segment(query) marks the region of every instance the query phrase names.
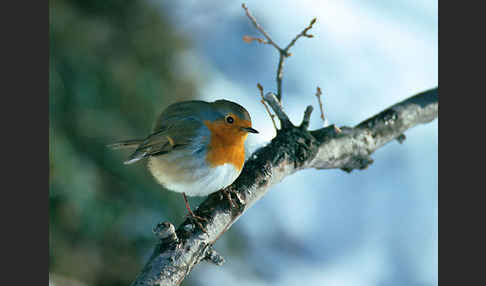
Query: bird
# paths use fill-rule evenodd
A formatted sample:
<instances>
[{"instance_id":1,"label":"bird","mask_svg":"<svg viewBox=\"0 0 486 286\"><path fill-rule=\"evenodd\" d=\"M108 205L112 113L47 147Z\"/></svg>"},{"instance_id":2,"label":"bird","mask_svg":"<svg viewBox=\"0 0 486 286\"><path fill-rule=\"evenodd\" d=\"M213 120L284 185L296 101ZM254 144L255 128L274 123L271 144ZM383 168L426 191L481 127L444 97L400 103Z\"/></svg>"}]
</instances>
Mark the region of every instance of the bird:
<instances>
[{"instance_id":1,"label":"bird","mask_svg":"<svg viewBox=\"0 0 486 286\"><path fill-rule=\"evenodd\" d=\"M195 215L190 208L187 196L206 196L227 187L233 183L240 174L245 162L245 142L249 133L260 133L252 127L251 119L247 110L237 103L223 99L212 102L197 100L181 101L172 104L162 111L155 121L150 133L146 138L121 141L107 145L114 149L135 149L123 163L129 165L146 159L148 169L158 183L170 191L182 193L188 213L191 218L208 221L206 219ZM203 230L202 224L198 223Z\"/></svg>"}]
</instances>

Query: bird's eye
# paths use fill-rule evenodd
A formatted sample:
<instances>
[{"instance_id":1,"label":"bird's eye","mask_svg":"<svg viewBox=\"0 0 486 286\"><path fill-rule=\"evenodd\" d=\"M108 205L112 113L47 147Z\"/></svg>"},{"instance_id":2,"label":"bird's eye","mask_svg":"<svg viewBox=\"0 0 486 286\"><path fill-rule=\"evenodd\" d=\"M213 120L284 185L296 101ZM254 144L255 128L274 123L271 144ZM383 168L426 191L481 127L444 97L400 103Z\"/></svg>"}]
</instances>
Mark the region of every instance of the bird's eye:
<instances>
[{"instance_id":1,"label":"bird's eye","mask_svg":"<svg viewBox=\"0 0 486 286\"><path fill-rule=\"evenodd\" d=\"M234 118L231 116L227 116L226 118L226 122L230 124L234 123Z\"/></svg>"}]
</instances>

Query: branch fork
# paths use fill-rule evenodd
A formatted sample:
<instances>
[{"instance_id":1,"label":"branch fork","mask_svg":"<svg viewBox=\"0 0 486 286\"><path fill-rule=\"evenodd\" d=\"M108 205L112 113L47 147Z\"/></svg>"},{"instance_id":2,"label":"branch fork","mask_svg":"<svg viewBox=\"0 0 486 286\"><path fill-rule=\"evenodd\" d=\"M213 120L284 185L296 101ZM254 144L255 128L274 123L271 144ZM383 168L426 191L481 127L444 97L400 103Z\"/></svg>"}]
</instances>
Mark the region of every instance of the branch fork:
<instances>
[{"instance_id":1,"label":"branch fork","mask_svg":"<svg viewBox=\"0 0 486 286\"><path fill-rule=\"evenodd\" d=\"M282 89L283 67L285 59L292 55L289 51L291 47L293 47L299 38L304 37L311 38L315 36L307 33L313 26L316 22L317 18L312 19L309 25L294 38L285 48L281 48L260 25L255 18L250 12L245 4L242 4L242 8L244 9L246 14L249 19L253 24L258 31L263 35L266 40L245 35L242 39L246 42L249 43L255 40L260 43L272 45L279 53L279 63L278 63L276 80L277 82L277 92L276 96L279 102L281 101L282 95Z\"/></svg>"}]
</instances>

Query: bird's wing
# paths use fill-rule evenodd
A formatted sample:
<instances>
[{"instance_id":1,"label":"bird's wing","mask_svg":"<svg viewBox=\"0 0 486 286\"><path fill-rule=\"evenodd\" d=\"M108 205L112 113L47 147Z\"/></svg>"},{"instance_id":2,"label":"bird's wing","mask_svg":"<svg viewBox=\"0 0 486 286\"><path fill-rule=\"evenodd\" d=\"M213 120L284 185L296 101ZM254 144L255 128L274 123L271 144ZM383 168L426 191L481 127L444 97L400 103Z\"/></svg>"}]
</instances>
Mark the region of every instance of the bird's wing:
<instances>
[{"instance_id":1,"label":"bird's wing","mask_svg":"<svg viewBox=\"0 0 486 286\"><path fill-rule=\"evenodd\" d=\"M145 139L129 157L125 164L130 164L150 156L163 155L179 148L183 148L192 143L192 140L198 136L198 132L201 127L202 123L198 120L192 117L188 117L183 119L179 118L165 118L164 122L158 125L157 129Z\"/></svg>"}]
</instances>

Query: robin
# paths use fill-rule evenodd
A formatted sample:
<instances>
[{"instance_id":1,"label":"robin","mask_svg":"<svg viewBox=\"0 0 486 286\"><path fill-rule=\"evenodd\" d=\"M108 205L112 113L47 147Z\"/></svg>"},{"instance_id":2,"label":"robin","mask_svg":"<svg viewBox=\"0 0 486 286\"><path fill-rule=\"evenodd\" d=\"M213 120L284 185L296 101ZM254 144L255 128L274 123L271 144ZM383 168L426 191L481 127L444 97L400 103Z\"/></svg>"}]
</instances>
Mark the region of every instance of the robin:
<instances>
[{"instance_id":1,"label":"robin","mask_svg":"<svg viewBox=\"0 0 486 286\"><path fill-rule=\"evenodd\" d=\"M155 121L151 134L144 139L123 141L108 145L114 149L135 148L135 150L123 164L131 164L143 160L147 160L147 167L158 183L171 191L182 193L188 211L192 218L207 220L195 215L190 208L186 195L191 196L206 196L228 186L234 182L241 172L245 161L245 152L244 143L249 133L258 133L258 131L252 128L251 118L247 110L237 103L225 100L218 100L213 102L197 101L183 101L168 106Z\"/></svg>"}]
</instances>

